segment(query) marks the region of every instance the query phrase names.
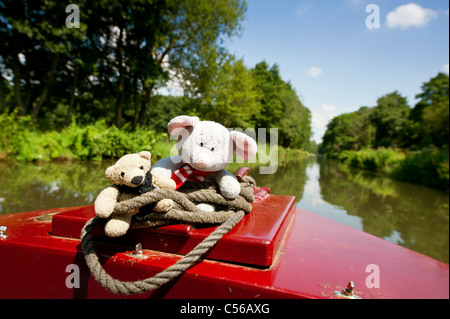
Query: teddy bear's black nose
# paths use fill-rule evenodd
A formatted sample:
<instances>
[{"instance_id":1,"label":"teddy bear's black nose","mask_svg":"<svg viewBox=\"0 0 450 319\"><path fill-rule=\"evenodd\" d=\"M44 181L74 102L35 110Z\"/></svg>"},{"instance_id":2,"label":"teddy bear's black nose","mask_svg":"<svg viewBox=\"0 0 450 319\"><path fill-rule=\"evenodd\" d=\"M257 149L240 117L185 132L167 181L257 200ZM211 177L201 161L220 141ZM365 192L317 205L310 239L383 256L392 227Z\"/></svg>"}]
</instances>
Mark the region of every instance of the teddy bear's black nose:
<instances>
[{"instance_id":1,"label":"teddy bear's black nose","mask_svg":"<svg viewBox=\"0 0 450 319\"><path fill-rule=\"evenodd\" d=\"M143 178L143 176L135 176L131 181L132 184L134 185L138 185L142 182Z\"/></svg>"}]
</instances>

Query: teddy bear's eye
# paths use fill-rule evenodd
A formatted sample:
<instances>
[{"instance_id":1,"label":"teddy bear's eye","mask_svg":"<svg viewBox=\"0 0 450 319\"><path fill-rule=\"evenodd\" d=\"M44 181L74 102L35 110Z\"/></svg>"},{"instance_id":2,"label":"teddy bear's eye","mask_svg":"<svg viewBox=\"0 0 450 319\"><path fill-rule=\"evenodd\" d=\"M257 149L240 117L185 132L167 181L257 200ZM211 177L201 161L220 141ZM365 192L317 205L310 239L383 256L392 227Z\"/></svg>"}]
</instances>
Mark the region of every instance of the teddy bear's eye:
<instances>
[{"instance_id":1,"label":"teddy bear's eye","mask_svg":"<svg viewBox=\"0 0 450 319\"><path fill-rule=\"evenodd\" d=\"M121 172L121 176L124 177L125 175L125 173L123 172Z\"/></svg>"},{"instance_id":2,"label":"teddy bear's eye","mask_svg":"<svg viewBox=\"0 0 450 319\"><path fill-rule=\"evenodd\" d=\"M214 146L213 148L211 148L212 153L215 149Z\"/></svg>"},{"instance_id":3,"label":"teddy bear's eye","mask_svg":"<svg viewBox=\"0 0 450 319\"><path fill-rule=\"evenodd\" d=\"M203 141L202 143L201 141L200 146L203 147L204 145Z\"/></svg>"},{"instance_id":4,"label":"teddy bear's eye","mask_svg":"<svg viewBox=\"0 0 450 319\"><path fill-rule=\"evenodd\" d=\"M144 166L142 166L138 167L142 170L144 169Z\"/></svg>"}]
</instances>

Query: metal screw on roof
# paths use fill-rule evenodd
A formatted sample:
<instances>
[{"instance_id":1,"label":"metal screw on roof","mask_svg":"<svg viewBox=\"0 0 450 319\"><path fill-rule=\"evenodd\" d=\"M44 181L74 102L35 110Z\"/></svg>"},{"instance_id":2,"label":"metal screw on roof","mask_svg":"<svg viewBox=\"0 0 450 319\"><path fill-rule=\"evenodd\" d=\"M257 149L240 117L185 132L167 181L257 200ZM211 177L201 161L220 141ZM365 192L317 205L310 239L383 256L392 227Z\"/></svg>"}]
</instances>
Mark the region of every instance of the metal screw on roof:
<instances>
[{"instance_id":1,"label":"metal screw on roof","mask_svg":"<svg viewBox=\"0 0 450 319\"><path fill-rule=\"evenodd\" d=\"M7 227L5 226L0 226L0 239L6 239L8 236L4 234L5 231L6 233Z\"/></svg>"},{"instance_id":2,"label":"metal screw on roof","mask_svg":"<svg viewBox=\"0 0 450 319\"><path fill-rule=\"evenodd\" d=\"M348 288L345 288L341 291L335 291L334 294L335 295L340 298L347 299L362 299L361 297L356 295L353 291L355 287L354 282L352 281L350 281L347 287Z\"/></svg>"}]
</instances>

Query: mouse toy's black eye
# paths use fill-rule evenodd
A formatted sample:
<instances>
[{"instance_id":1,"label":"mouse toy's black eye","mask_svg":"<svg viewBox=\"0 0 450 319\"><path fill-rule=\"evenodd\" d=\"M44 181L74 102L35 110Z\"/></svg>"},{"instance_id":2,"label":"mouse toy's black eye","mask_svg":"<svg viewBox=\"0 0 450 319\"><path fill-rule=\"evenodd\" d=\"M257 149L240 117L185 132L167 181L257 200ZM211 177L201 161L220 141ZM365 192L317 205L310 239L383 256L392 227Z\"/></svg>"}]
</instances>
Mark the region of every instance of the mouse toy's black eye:
<instances>
[{"instance_id":1,"label":"mouse toy's black eye","mask_svg":"<svg viewBox=\"0 0 450 319\"><path fill-rule=\"evenodd\" d=\"M216 150L215 149L214 146L211 150L212 151Z\"/></svg>"},{"instance_id":2,"label":"mouse toy's black eye","mask_svg":"<svg viewBox=\"0 0 450 319\"><path fill-rule=\"evenodd\" d=\"M202 143L201 141L200 146L203 147L204 145L203 141Z\"/></svg>"},{"instance_id":3,"label":"mouse toy's black eye","mask_svg":"<svg viewBox=\"0 0 450 319\"><path fill-rule=\"evenodd\" d=\"M144 169L144 166L142 166L138 167L142 170Z\"/></svg>"},{"instance_id":4,"label":"mouse toy's black eye","mask_svg":"<svg viewBox=\"0 0 450 319\"><path fill-rule=\"evenodd\" d=\"M125 175L125 173L123 172L121 172L121 176L124 177Z\"/></svg>"}]
</instances>

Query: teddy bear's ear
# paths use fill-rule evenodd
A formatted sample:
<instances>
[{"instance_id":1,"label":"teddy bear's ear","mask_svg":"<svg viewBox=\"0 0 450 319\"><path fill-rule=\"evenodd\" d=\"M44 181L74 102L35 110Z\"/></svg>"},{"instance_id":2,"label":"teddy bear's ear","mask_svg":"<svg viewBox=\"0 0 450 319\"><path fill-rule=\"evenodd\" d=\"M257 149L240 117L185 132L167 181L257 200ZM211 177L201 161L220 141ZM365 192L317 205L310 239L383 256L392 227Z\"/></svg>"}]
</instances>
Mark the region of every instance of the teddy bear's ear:
<instances>
[{"instance_id":1,"label":"teddy bear's ear","mask_svg":"<svg viewBox=\"0 0 450 319\"><path fill-rule=\"evenodd\" d=\"M200 121L198 117L193 117L182 115L184 116L180 116L176 117L169 122L168 127L168 131L170 135L175 135L179 134L182 130L187 128L188 127L195 127Z\"/></svg>"},{"instance_id":2,"label":"teddy bear's ear","mask_svg":"<svg viewBox=\"0 0 450 319\"><path fill-rule=\"evenodd\" d=\"M114 170L114 166L111 166L107 168L105 172L105 175L107 179L111 180L113 178Z\"/></svg>"},{"instance_id":3,"label":"teddy bear's ear","mask_svg":"<svg viewBox=\"0 0 450 319\"><path fill-rule=\"evenodd\" d=\"M151 153L148 151L141 151L143 152L139 152L138 154L140 157L145 159L149 161L151 160Z\"/></svg>"},{"instance_id":4,"label":"teddy bear's ear","mask_svg":"<svg viewBox=\"0 0 450 319\"><path fill-rule=\"evenodd\" d=\"M236 153L240 158L244 160L248 160L252 158L256 155L257 151L257 145L254 139L247 135L243 133L235 131L231 131L230 135L233 141L234 147L236 151Z\"/></svg>"}]
</instances>

